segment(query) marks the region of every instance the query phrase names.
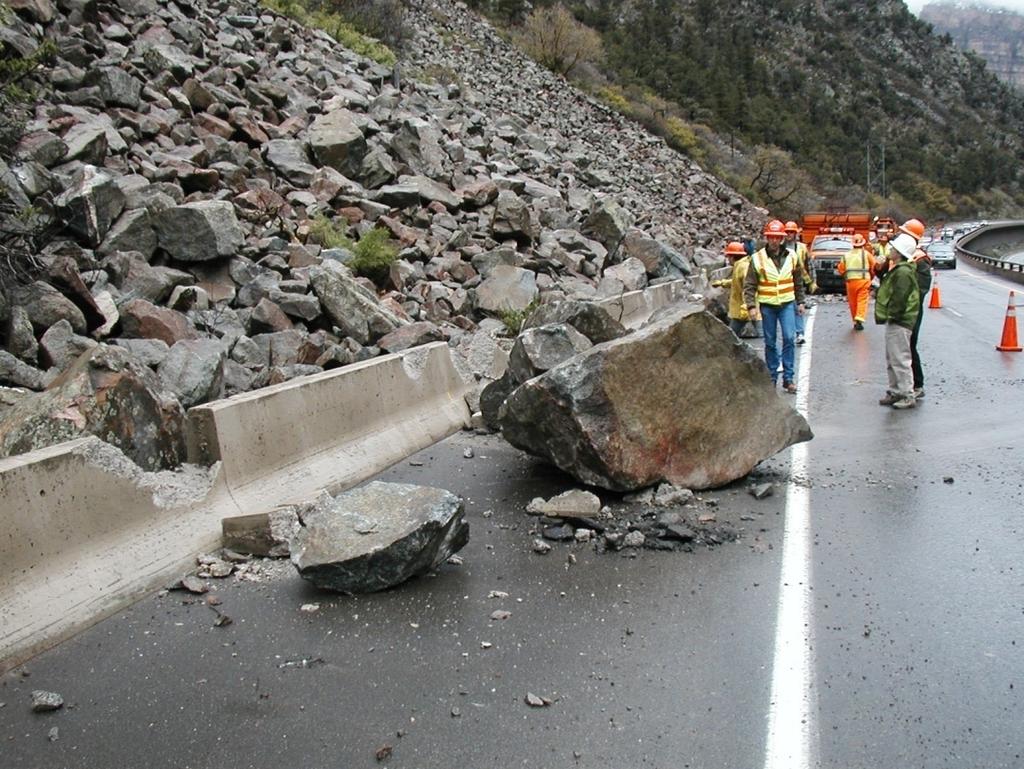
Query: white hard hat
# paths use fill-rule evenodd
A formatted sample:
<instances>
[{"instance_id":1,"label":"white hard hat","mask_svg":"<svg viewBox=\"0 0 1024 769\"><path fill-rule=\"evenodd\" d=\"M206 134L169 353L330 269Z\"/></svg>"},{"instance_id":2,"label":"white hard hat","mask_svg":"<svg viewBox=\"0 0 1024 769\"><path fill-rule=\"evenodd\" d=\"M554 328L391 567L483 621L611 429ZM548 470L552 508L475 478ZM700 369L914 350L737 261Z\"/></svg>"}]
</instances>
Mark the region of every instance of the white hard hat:
<instances>
[{"instance_id":1,"label":"white hard hat","mask_svg":"<svg viewBox=\"0 0 1024 769\"><path fill-rule=\"evenodd\" d=\"M905 233L901 233L891 241L890 246L906 259L911 259L917 247L917 241L912 236Z\"/></svg>"}]
</instances>

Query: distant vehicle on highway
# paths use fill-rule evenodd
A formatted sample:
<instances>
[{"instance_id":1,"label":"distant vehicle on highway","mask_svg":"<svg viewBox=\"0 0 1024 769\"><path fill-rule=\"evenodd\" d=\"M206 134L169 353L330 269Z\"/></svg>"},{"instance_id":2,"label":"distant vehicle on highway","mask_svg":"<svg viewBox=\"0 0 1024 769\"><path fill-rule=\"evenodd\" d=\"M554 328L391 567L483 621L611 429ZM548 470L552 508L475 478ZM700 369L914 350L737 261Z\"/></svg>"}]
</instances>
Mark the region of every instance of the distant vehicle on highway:
<instances>
[{"instance_id":1,"label":"distant vehicle on highway","mask_svg":"<svg viewBox=\"0 0 1024 769\"><path fill-rule=\"evenodd\" d=\"M843 256L853 248L853 234L824 234L814 238L809 249L810 261L815 271L815 279L819 292L845 292L845 280L838 272L836 268Z\"/></svg>"},{"instance_id":2,"label":"distant vehicle on highway","mask_svg":"<svg viewBox=\"0 0 1024 769\"><path fill-rule=\"evenodd\" d=\"M951 242L939 241L934 241L923 248L931 259L934 267L941 268L957 269L957 260L954 247Z\"/></svg>"}]
</instances>

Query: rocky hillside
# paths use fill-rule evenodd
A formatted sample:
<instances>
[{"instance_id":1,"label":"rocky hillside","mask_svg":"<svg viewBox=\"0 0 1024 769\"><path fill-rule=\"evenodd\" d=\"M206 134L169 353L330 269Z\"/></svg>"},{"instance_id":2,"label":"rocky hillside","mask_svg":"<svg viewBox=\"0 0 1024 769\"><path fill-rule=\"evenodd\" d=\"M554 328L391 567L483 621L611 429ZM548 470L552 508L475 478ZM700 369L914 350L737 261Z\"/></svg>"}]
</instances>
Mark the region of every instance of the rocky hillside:
<instances>
[{"instance_id":1,"label":"rocky hillside","mask_svg":"<svg viewBox=\"0 0 1024 769\"><path fill-rule=\"evenodd\" d=\"M1003 81L1024 90L1024 15L1004 9L997 9L959 3L940 2L924 4L919 17L932 25L937 33L948 35L959 48L977 53L984 59L989 69Z\"/></svg>"},{"instance_id":2,"label":"rocky hillside","mask_svg":"<svg viewBox=\"0 0 1024 769\"><path fill-rule=\"evenodd\" d=\"M192 405L443 339L464 356L468 375L495 376L481 350L500 356L502 332L538 302L616 294L654 281L687 276L718 260L722 242L760 226L762 213L663 143L527 60L460 4L441 0L410 2L412 39L398 73L346 50L324 32L305 28L247 1L119 0L104 3L34 0L9 4L18 10L2 31L5 46L27 51L45 37L54 40L59 54L35 79L40 94L23 136L0 167L4 196L53 236L23 264L38 267L34 280L4 283L0 313L0 455L16 453L91 432L109 440L147 469L177 465L184 457L183 412Z\"/></svg>"}]
</instances>

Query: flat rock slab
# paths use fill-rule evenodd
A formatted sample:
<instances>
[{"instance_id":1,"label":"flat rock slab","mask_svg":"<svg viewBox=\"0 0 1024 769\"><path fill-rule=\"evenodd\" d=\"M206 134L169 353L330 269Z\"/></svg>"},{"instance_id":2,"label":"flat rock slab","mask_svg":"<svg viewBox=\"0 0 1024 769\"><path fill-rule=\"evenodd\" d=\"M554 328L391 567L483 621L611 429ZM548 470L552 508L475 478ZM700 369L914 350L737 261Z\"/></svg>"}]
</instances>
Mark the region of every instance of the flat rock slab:
<instances>
[{"instance_id":1,"label":"flat rock slab","mask_svg":"<svg viewBox=\"0 0 1024 769\"><path fill-rule=\"evenodd\" d=\"M767 370L753 349L737 340L726 326L696 305L686 305L666 313L661 319L625 337L600 344L523 383L508 396L499 417L503 436L513 445L548 460L582 482L618 491L630 491L663 481L680 487L701 489L721 486L747 474L758 462L797 442L813 437L806 420L774 390Z\"/></svg>"},{"instance_id":2,"label":"flat rock slab","mask_svg":"<svg viewBox=\"0 0 1024 769\"><path fill-rule=\"evenodd\" d=\"M463 499L442 489L405 484L374 482L334 497L325 494L309 509L301 511L302 527L291 543L291 559L301 576L321 588L350 594L373 592L389 588L436 568L469 542L469 524L465 521Z\"/></svg>"}]
</instances>

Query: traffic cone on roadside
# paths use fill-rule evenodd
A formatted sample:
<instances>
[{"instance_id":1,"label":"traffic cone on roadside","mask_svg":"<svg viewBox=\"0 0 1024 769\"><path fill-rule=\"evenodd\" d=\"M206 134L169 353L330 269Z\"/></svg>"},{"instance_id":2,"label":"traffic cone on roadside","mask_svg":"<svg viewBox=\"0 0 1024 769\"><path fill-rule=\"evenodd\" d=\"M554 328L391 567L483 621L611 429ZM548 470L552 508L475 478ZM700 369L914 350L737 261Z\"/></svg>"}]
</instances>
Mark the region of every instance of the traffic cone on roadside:
<instances>
[{"instance_id":1,"label":"traffic cone on roadside","mask_svg":"<svg viewBox=\"0 0 1024 769\"><path fill-rule=\"evenodd\" d=\"M1003 351L1021 352L1024 348L1019 345L1018 341L1015 308L1015 291L1010 291L1008 304L1000 344L996 345L996 350Z\"/></svg>"},{"instance_id":2,"label":"traffic cone on roadside","mask_svg":"<svg viewBox=\"0 0 1024 769\"><path fill-rule=\"evenodd\" d=\"M940 309L942 308L940 291L938 282L935 280L931 289L930 301L928 305L929 309Z\"/></svg>"}]
</instances>

